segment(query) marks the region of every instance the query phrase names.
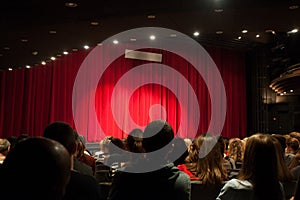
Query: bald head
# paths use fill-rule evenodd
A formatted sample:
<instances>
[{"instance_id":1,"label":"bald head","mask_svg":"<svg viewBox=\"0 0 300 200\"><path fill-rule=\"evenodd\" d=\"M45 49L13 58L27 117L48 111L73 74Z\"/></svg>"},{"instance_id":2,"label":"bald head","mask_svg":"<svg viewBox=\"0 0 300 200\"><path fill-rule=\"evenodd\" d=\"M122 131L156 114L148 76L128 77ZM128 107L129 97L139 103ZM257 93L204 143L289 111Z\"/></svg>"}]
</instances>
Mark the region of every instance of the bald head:
<instances>
[{"instance_id":1,"label":"bald head","mask_svg":"<svg viewBox=\"0 0 300 200\"><path fill-rule=\"evenodd\" d=\"M70 156L64 146L55 141L45 138L29 138L17 144L10 152L3 163L1 177L4 190L9 197L9 199L16 199L20 198L25 199L61 199L64 193L65 188L69 180L70 170Z\"/></svg>"}]
</instances>

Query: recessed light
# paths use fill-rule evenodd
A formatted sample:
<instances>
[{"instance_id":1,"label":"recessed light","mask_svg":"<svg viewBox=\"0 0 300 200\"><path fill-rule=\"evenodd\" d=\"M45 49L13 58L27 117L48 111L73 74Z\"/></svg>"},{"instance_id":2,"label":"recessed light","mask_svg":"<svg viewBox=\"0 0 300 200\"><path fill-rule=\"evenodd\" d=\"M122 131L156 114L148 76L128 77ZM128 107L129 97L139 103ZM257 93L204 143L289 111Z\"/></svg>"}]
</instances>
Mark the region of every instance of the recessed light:
<instances>
[{"instance_id":1,"label":"recessed light","mask_svg":"<svg viewBox=\"0 0 300 200\"><path fill-rule=\"evenodd\" d=\"M57 54L56 57L61 57L62 55L61 54Z\"/></svg>"},{"instance_id":2,"label":"recessed light","mask_svg":"<svg viewBox=\"0 0 300 200\"><path fill-rule=\"evenodd\" d=\"M238 40L242 39L241 35L240 37L239 35Z\"/></svg>"},{"instance_id":3,"label":"recessed light","mask_svg":"<svg viewBox=\"0 0 300 200\"><path fill-rule=\"evenodd\" d=\"M26 68L29 69L31 67L28 65L26 65Z\"/></svg>"},{"instance_id":4,"label":"recessed light","mask_svg":"<svg viewBox=\"0 0 300 200\"><path fill-rule=\"evenodd\" d=\"M223 31L219 30L221 31L216 31L216 34L220 35L223 34Z\"/></svg>"},{"instance_id":5,"label":"recessed light","mask_svg":"<svg viewBox=\"0 0 300 200\"><path fill-rule=\"evenodd\" d=\"M157 17L154 15L148 15L147 18L150 19L155 19Z\"/></svg>"},{"instance_id":6,"label":"recessed light","mask_svg":"<svg viewBox=\"0 0 300 200\"><path fill-rule=\"evenodd\" d=\"M248 32L248 30L244 29L243 31L242 29L242 33L244 33L244 34Z\"/></svg>"},{"instance_id":7,"label":"recessed light","mask_svg":"<svg viewBox=\"0 0 300 200\"><path fill-rule=\"evenodd\" d=\"M117 40L113 40L114 45L115 44L118 44L120 42Z\"/></svg>"},{"instance_id":8,"label":"recessed light","mask_svg":"<svg viewBox=\"0 0 300 200\"><path fill-rule=\"evenodd\" d=\"M130 41L134 42L138 40L136 38L132 38L131 37Z\"/></svg>"},{"instance_id":9,"label":"recessed light","mask_svg":"<svg viewBox=\"0 0 300 200\"><path fill-rule=\"evenodd\" d=\"M6 50L10 50L10 48L9 47L5 47L2 49Z\"/></svg>"},{"instance_id":10,"label":"recessed light","mask_svg":"<svg viewBox=\"0 0 300 200\"><path fill-rule=\"evenodd\" d=\"M261 36L258 34L257 33L256 38L259 38Z\"/></svg>"},{"instance_id":11,"label":"recessed light","mask_svg":"<svg viewBox=\"0 0 300 200\"><path fill-rule=\"evenodd\" d=\"M84 49L86 49L86 50L90 48L88 45L84 45Z\"/></svg>"},{"instance_id":12,"label":"recessed light","mask_svg":"<svg viewBox=\"0 0 300 200\"><path fill-rule=\"evenodd\" d=\"M103 44L102 43L98 43L97 46L102 46Z\"/></svg>"},{"instance_id":13,"label":"recessed light","mask_svg":"<svg viewBox=\"0 0 300 200\"><path fill-rule=\"evenodd\" d=\"M170 34L170 37L174 38L178 36L175 34Z\"/></svg>"},{"instance_id":14,"label":"recessed light","mask_svg":"<svg viewBox=\"0 0 300 200\"><path fill-rule=\"evenodd\" d=\"M51 30L50 29L49 34L56 34L57 33L56 30Z\"/></svg>"},{"instance_id":15,"label":"recessed light","mask_svg":"<svg viewBox=\"0 0 300 200\"><path fill-rule=\"evenodd\" d=\"M72 51L75 52L79 50L77 48L73 48Z\"/></svg>"},{"instance_id":16,"label":"recessed light","mask_svg":"<svg viewBox=\"0 0 300 200\"><path fill-rule=\"evenodd\" d=\"M63 52L64 55L68 55L68 52L66 51Z\"/></svg>"},{"instance_id":17,"label":"recessed light","mask_svg":"<svg viewBox=\"0 0 300 200\"><path fill-rule=\"evenodd\" d=\"M9 72L10 71L14 70L12 68L8 68Z\"/></svg>"},{"instance_id":18,"label":"recessed light","mask_svg":"<svg viewBox=\"0 0 300 200\"><path fill-rule=\"evenodd\" d=\"M26 39L21 39L21 42L25 42L24 43L29 41Z\"/></svg>"},{"instance_id":19,"label":"recessed light","mask_svg":"<svg viewBox=\"0 0 300 200\"><path fill-rule=\"evenodd\" d=\"M220 9L215 9L214 12L218 13L223 12L223 9L219 8Z\"/></svg>"},{"instance_id":20,"label":"recessed light","mask_svg":"<svg viewBox=\"0 0 300 200\"><path fill-rule=\"evenodd\" d=\"M50 59L53 61L56 60L56 59L53 55Z\"/></svg>"},{"instance_id":21,"label":"recessed light","mask_svg":"<svg viewBox=\"0 0 300 200\"><path fill-rule=\"evenodd\" d=\"M196 31L196 32L193 33L193 35L197 37L198 35L199 37L200 33Z\"/></svg>"},{"instance_id":22,"label":"recessed light","mask_svg":"<svg viewBox=\"0 0 300 200\"><path fill-rule=\"evenodd\" d=\"M151 39L149 40L155 40L156 39L155 35L151 35L149 38Z\"/></svg>"},{"instance_id":23,"label":"recessed light","mask_svg":"<svg viewBox=\"0 0 300 200\"><path fill-rule=\"evenodd\" d=\"M297 5L293 5L288 7L290 8L288 9L293 10L298 9L300 7Z\"/></svg>"},{"instance_id":24,"label":"recessed light","mask_svg":"<svg viewBox=\"0 0 300 200\"><path fill-rule=\"evenodd\" d=\"M65 5L67 7L74 8L78 6L78 4L74 2L66 2Z\"/></svg>"},{"instance_id":25,"label":"recessed light","mask_svg":"<svg viewBox=\"0 0 300 200\"><path fill-rule=\"evenodd\" d=\"M283 96L285 94L281 93L280 92L280 96Z\"/></svg>"},{"instance_id":26,"label":"recessed light","mask_svg":"<svg viewBox=\"0 0 300 200\"><path fill-rule=\"evenodd\" d=\"M89 23L93 26L98 26L99 24L99 22L95 21L93 21Z\"/></svg>"},{"instance_id":27,"label":"recessed light","mask_svg":"<svg viewBox=\"0 0 300 200\"><path fill-rule=\"evenodd\" d=\"M41 62L42 65L46 65L46 62L44 61Z\"/></svg>"},{"instance_id":28,"label":"recessed light","mask_svg":"<svg viewBox=\"0 0 300 200\"><path fill-rule=\"evenodd\" d=\"M288 92L283 92L283 94L286 94Z\"/></svg>"},{"instance_id":29,"label":"recessed light","mask_svg":"<svg viewBox=\"0 0 300 200\"><path fill-rule=\"evenodd\" d=\"M294 29L288 32L289 33L297 33L298 31L298 29Z\"/></svg>"},{"instance_id":30,"label":"recessed light","mask_svg":"<svg viewBox=\"0 0 300 200\"><path fill-rule=\"evenodd\" d=\"M290 92L293 93L295 91L291 89Z\"/></svg>"},{"instance_id":31,"label":"recessed light","mask_svg":"<svg viewBox=\"0 0 300 200\"><path fill-rule=\"evenodd\" d=\"M33 51L32 53L33 55L37 55L38 53L38 51Z\"/></svg>"}]
</instances>

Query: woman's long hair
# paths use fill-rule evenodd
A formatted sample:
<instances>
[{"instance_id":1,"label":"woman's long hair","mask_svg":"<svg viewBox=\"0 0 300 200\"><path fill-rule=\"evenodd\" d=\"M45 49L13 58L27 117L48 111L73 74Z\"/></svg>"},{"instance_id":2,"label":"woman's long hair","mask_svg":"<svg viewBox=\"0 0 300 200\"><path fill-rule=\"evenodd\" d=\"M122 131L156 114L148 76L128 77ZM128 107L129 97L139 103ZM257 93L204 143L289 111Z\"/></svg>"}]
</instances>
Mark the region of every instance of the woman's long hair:
<instances>
[{"instance_id":1,"label":"woman's long hair","mask_svg":"<svg viewBox=\"0 0 300 200\"><path fill-rule=\"evenodd\" d=\"M227 180L227 173L225 168L223 164L223 156L221 152L220 145L217 141L217 138L208 134L204 134L197 137L193 142L190 149L190 154L187 159L188 165L187 163L187 168L197 177L205 184L221 184ZM203 145L204 141L208 144L214 145L210 152L204 157L200 158L199 156L200 150Z\"/></svg>"},{"instance_id":2,"label":"woman's long hair","mask_svg":"<svg viewBox=\"0 0 300 200\"><path fill-rule=\"evenodd\" d=\"M238 138L233 138L229 140L229 144L228 148L229 152L227 153L229 153L229 157L233 159L236 162L242 162L243 158L244 148L244 144L242 140Z\"/></svg>"},{"instance_id":3,"label":"woman's long hair","mask_svg":"<svg viewBox=\"0 0 300 200\"><path fill-rule=\"evenodd\" d=\"M247 180L253 184L253 188L255 199L266 199L278 200L283 198L278 177L278 167L277 162L276 151L275 146L270 135L258 133L252 136L248 139L246 144L243 163L242 168L240 174L238 178L241 180Z\"/></svg>"}]
</instances>

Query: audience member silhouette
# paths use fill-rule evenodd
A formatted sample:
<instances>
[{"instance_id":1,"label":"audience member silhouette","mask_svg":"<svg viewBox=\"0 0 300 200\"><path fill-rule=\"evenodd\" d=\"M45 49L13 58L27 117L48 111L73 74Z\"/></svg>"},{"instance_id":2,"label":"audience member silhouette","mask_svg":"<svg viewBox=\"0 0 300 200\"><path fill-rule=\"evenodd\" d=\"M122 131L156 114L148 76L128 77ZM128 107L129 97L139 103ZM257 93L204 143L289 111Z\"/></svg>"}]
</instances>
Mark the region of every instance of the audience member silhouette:
<instances>
[{"instance_id":1,"label":"audience member silhouette","mask_svg":"<svg viewBox=\"0 0 300 200\"><path fill-rule=\"evenodd\" d=\"M62 199L65 193L65 189L70 177L70 156L64 147L59 143L49 139L37 137L35 138L28 138L23 140L14 147L10 152L4 162L0 177L1 177L1 199L6 199L17 200L21 199L30 200L58 200Z\"/></svg>"},{"instance_id":2,"label":"audience member silhouette","mask_svg":"<svg viewBox=\"0 0 300 200\"><path fill-rule=\"evenodd\" d=\"M2 164L5 159L7 155L10 150L10 146L11 146L10 142L6 139L4 139L0 138L0 164Z\"/></svg>"},{"instance_id":3,"label":"audience member silhouette","mask_svg":"<svg viewBox=\"0 0 300 200\"><path fill-rule=\"evenodd\" d=\"M243 164L238 179L232 179L225 184L220 193L217 200L241 200L239 199L248 200L260 200L264 199L277 200L284 200L284 194L282 186L280 184L278 176L278 167L277 163L276 150L271 136L266 134L255 134L248 138L246 145L244 156Z\"/></svg>"},{"instance_id":4,"label":"audience member silhouette","mask_svg":"<svg viewBox=\"0 0 300 200\"><path fill-rule=\"evenodd\" d=\"M175 200L190 200L190 194L191 184L188 176L172 164L174 163L167 164L166 157L168 152L161 153L157 153L155 157L149 156L150 152L154 153L169 144L175 136L172 128L166 121L156 120L147 125L144 131L143 146L147 155L148 164L141 164L145 169L149 169L146 167L152 166L159 160L164 165L159 165L160 169L142 173L136 173L118 172L114 177L111 190L108 199L113 200L129 199L132 200L151 200L155 199L160 200L170 199ZM127 166L130 167L137 167L135 166ZM167 149L168 151L172 149Z\"/></svg>"},{"instance_id":5,"label":"audience member silhouette","mask_svg":"<svg viewBox=\"0 0 300 200\"><path fill-rule=\"evenodd\" d=\"M227 172L224 163L222 150L223 148L218 141L217 137L210 134L203 134L195 138L191 147L190 154L187 159L188 163L187 166L188 170L192 172L195 177L196 177L205 184L215 184L222 185L228 178ZM199 156L201 150L206 153L203 158ZM210 146L212 149L205 149Z\"/></svg>"},{"instance_id":6,"label":"audience member silhouette","mask_svg":"<svg viewBox=\"0 0 300 200\"><path fill-rule=\"evenodd\" d=\"M63 145L68 151L70 155L71 165L71 174L69 183L67 186L66 191L65 200L97 200L102 199L101 192L101 188L94 177L87 175L82 174L77 171L73 170L73 163L74 157L76 153L76 139L75 132L69 124L62 122L55 122L50 124L45 128L43 136L57 141Z\"/></svg>"}]
</instances>

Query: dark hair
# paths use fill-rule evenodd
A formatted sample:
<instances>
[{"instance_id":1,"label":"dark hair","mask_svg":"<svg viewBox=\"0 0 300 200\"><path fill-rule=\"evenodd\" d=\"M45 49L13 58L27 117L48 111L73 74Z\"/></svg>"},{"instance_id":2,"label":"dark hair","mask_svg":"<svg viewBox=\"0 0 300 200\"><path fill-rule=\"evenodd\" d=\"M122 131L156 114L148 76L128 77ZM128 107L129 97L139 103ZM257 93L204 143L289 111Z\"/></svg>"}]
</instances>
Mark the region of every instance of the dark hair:
<instances>
[{"instance_id":1,"label":"dark hair","mask_svg":"<svg viewBox=\"0 0 300 200\"><path fill-rule=\"evenodd\" d=\"M49 124L45 129L43 135L44 137L52 139L59 142L60 143L66 148L71 155L74 154L74 153L76 149L76 140L75 133L71 126L68 124L64 122L56 122Z\"/></svg>"},{"instance_id":2,"label":"dark hair","mask_svg":"<svg viewBox=\"0 0 300 200\"><path fill-rule=\"evenodd\" d=\"M279 182L278 173L278 169L276 151L273 141L270 135L257 133L248 138L245 149L243 164L238 178L242 180L246 180L250 181L253 185L253 189L254 193L256 199L265 199L266 195L269 199L276 200L282 199L282 195Z\"/></svg>"},{"instance_id":3,"label":"dark hair","mask_svg":"<svg viewBox=\"0 0 300 200\"><path fill-rule=\"evenodd\" d=\"M142 143L143 131L140 129L134 129L128 134L127 139L127 148L130 152L139 153L143 153L144 151L143 146L142 148Z\"/></svg>"},{"instance_id":4,"label":"dark hair","mask_svg":"<svg viewBox=\"0 0 300 200\"><path fill-rule=\"evenodd\" d=\"M223 155L221 150L221 146L216 137L210 134L203 134L195 138L191 146L189 158L188 156L187 161L192 162L189 164L187 164L188 169L197 177L199 177L201 181L206 184L223 184L227 179L227 172L223 164ZM199 157L200 149L205 148L213 145L212 149L209 151L205 157Z\"/></svg>"},{"instance_id":5,"label":"dark hair","mask_svg":"<svg viewBox=\"0 0 300 200\"><path fill-rule=\"evenodd\" d=\"M150 122L146 127L144 131L144 135L142 143L144 148L146 152L152 152L160 149L170 143L174 137L174 132L170 124L165 121L161 120L157 120Z\"/></svg>"},{"instance_id":6,"label":"dark hair","mask_svg":"<svg viewBox=\"0 0 300 200\"><path fill-rule=\"evenodd\" d=\"M70 158L68 152L62 145L55 141L46 138L37 137L25 139L16 145L10 152L6 158L1 169L1 188L3 191L1 198L6 199L33 199L31 200L46 199L53 200L62 199L70 176Z\"/></svg>"}]
</instances>

